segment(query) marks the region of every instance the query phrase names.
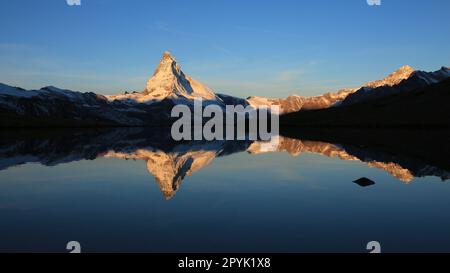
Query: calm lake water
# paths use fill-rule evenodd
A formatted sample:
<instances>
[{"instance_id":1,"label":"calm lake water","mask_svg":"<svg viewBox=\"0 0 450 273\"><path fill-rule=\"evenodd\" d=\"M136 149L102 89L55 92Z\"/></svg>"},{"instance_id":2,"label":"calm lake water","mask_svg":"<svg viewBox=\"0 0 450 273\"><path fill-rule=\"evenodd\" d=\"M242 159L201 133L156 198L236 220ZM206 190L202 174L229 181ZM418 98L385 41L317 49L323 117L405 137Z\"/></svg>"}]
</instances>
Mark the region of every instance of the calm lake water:
<instances>
[{"instance_id":1,"label":"calm lake water","mask_svg":"<svg viewBox=\"0 0 450 273\"><path fill-rule=\"evenodd\" d=\"M450 252L450 191L448 162L429 161L430 157L403 157L397 153L371 151L367 146L351 146L321 141L280 137L277 144L245 141L237 142L195 142L171 143L163 133L136 129L104 130L103 131L23 132L2 136L0 143L0 252L68 252L65 245L70 241L79 241L83 252L368 252L365 245L370 241L380 241L383 252ZM365 186L352 182L365 176L376 184Z\"/></svg>"}]
</instances>

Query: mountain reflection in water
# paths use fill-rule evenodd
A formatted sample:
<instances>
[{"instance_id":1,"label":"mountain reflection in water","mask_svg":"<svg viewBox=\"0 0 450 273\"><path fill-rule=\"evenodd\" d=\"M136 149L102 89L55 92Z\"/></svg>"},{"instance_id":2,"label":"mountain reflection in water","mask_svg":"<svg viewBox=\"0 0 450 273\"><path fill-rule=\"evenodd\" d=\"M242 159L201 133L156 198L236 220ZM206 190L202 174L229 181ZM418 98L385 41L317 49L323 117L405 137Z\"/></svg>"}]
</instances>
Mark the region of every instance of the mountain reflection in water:
<instances>
[{"instance_id":1,"label":"mountain reflection in water","mask_svg":"<svg viewBox=\"0 0 450 273\"><path fill-rule=\"evenodd\" d=\"M27 163L39 163L47 166L51 166L86 159L95 159L101 157L140 160L145 161L149 173L153 175L166 199L172 198L180 187L184 178L207 167L215 158L242 152L253 154L280 152L286 152L293 156L300 156L305 153L312 153L348 161L359 161L370 167L381 169L403 182L410 183L415 177L436 176L444 180L450 179L450 170L448 166L448 161L443 162L441 154L448 150L447 144L444 140L448 133L437 132L436 135L443 137L442 143L434 137L434 146L440 147L437 152L430 150L417 154L412 153L404 154L395 149L402 145L395 145L392 151L378 145L361 144L361 137L356 136L358 144L348 144L349 139L338 136L346 144L321 140L323 135L328 139L333 138L329 132L325 134L316 132L288 133L291 137L277 136L271 142L255 141L189 141L177 142L171 141L170 128L122 128L120 129L84 130L30 131L16 131L2 134L0 140L0 170ZM414 137L414 133L409 132L409 141L415 139L422 142L423 136ZM411 144L408 148L409 152L422 148ZM373 135L365 131L365 135ZM409 145L404 140L403 145ZM431 136L428 131L426 135Z\"/></svg>"}]
</instances>

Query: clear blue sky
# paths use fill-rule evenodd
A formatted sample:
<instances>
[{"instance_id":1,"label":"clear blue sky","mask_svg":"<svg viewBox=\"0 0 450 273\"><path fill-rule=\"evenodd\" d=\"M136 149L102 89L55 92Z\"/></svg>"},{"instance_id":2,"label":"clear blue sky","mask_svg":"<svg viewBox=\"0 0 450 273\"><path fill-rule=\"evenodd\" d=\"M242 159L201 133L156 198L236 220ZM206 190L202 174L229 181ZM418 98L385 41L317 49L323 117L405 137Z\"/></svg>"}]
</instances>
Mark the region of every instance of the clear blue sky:
<instances>
[{"instance_id":1,"label":"clear blue sky","mask_svg":"<svg viewBox=\"0 0 450 273\"><path fill-rule=\"evenodd\" d=\"M382 0L382 6L368 6L365 0L255 1L214 0L168 1L130 0L81 0L81 6L68 6L65 0L0 0L0 82L30 88L37 88L48 85L83 91L92 91L109 94L125 90L142 90L164 51L169 50L175 55L186 73L207 84L216 91L244 97L251 95L282 97L290 94L313 95L359 85L367 81L380 78L405 64L424 70L433 70L450 65L450 0Z\"/></svg>"}]
</instances>

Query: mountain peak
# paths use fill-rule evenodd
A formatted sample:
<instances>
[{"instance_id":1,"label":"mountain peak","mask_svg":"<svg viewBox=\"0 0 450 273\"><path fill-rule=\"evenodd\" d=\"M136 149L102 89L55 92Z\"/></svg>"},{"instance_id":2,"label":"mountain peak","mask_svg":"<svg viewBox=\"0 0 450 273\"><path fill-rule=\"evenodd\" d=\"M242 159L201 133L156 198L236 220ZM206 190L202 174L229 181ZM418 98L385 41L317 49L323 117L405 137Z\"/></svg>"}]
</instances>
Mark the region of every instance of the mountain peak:
<instances>
[{"instance_id":1,"label":"mountain peak","mask_svg":"<svg viewBox=\"0 0 450 273\"><path fill-rule=\"evenodd\" d=\"M408 65L405 65L401 67L394 72L394 73L397 72L413 72L415 71L413 67L412 69L412 67Z\"/></svg>"},{"instance_id":2,"label":"mountain peak","mask_svg":"<svg viewBox=\"0 0 450 273\"><path fill-rule=\"evenodd\" d=\"M415 71L412 67L408 65L404 65L383 79L367 83L362 87L378 88L376 87L387 86L393 86L398 84L402 81L410 77Z\"/></svg>"},{"instance_id":3,"label":"mountain peak","mask_svg":"<svg viewBox=\"0 0 450 273\"><path fill-rule=\"evenodd\" d=\"M163 51L163 59L170 59L175 61L175 59L171 54L169 51L165 51L164 53Z\"/></svg>"},{"instance_id":4,"label":"mountain peak","mask_svg":"<svg viewBox=\"0 0 450 273\"><path fill-rule=\"evenodd\" d=\"M187 99L192 99L198 97L208 100L215 100L216 97L213 91L206 86L196 81L190 77L184 74L174 56L170 52L165 51L155 71L152 76L148 81L144 94L152 98L149 99L160 100L167 98L176 99L180 98Z\"/></svg>"},{"instance_id":5,"label":"mountain peak","mask_svg":"<svg viewBox=\"0 0 450 273\"><path fill-rule=\"evenodd\" d=\"M181 70L179 66L176 61L175 57L171 55L170 51L165 51L158 65L153 74L152 78L158 75L159 74L166 74L166 76L170 76L174 74L178 74L173 76L181 76Z\"/></svg>"}]
</instances>

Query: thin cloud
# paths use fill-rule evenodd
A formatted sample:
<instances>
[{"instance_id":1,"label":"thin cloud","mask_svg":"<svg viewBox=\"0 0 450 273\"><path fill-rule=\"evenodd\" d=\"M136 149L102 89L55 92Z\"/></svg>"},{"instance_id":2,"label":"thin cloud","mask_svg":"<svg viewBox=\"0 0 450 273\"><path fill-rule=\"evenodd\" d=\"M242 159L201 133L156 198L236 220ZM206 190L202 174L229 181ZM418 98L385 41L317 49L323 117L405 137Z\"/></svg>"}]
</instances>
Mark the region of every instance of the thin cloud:
<instances>
[{"instance_id":1,"label":"thin cloud","mask_svg":"<svg viewBox=\"0 0 450 273\"><path fill-rule=\"evenodd\" d=\"M293 69L295 70L290 70L282 71L276 74L275 79L276 81L283 82L292 82L300 79L305 73L305 71L298 69Z\"/></svg>"}]
</instances>

